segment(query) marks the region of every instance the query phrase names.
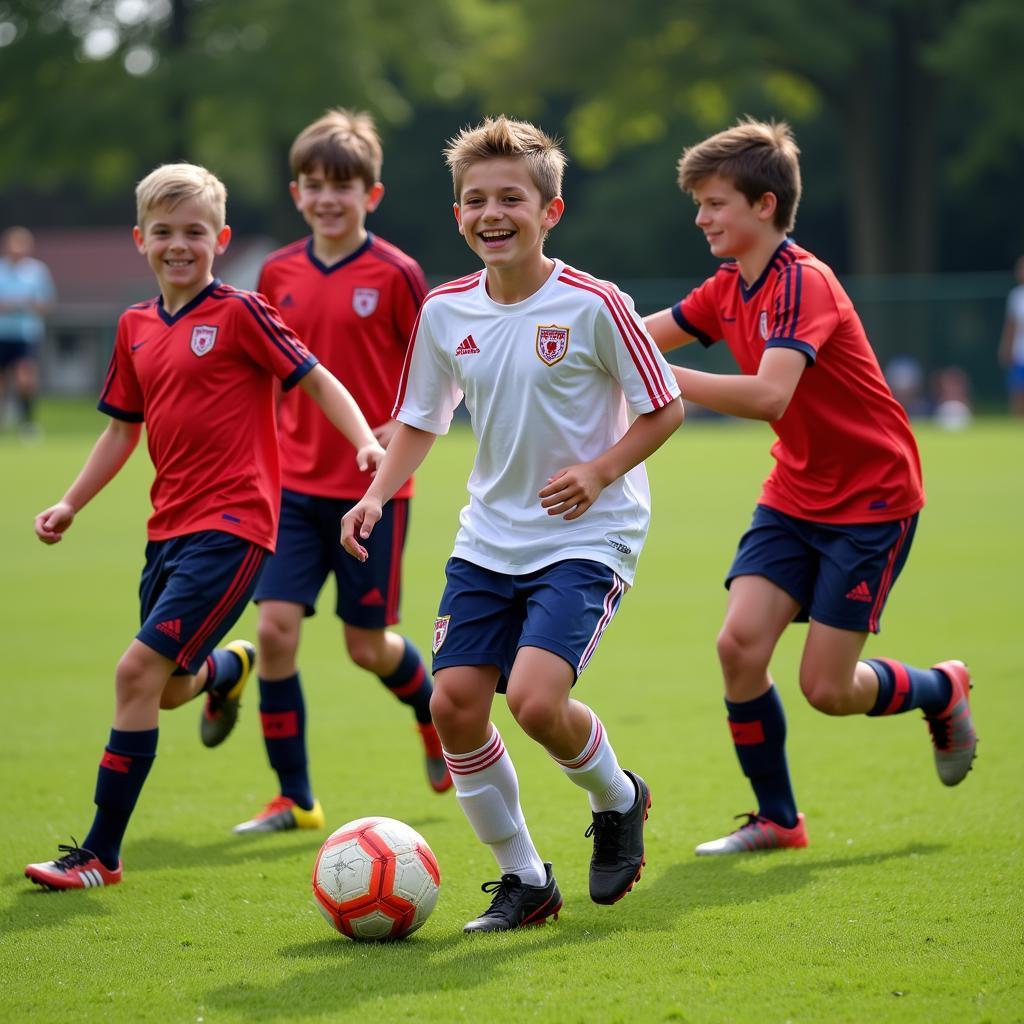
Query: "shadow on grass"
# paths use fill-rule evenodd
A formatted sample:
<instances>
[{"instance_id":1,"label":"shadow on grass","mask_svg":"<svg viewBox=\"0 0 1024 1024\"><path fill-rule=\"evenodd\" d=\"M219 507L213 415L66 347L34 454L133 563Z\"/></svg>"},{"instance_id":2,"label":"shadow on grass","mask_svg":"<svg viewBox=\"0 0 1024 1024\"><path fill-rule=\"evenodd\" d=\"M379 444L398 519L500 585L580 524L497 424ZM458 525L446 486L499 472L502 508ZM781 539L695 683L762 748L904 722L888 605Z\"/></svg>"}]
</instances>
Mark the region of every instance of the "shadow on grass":
<instances>
[{"instance_id":1,"label":"shadow on grass","mask_svg":"<svg viewBox=\"0 0 1024 1024\"><path fill-rule=\"evenodd\" d=\"M379 945L353 943L335 936L281 948L276 955L282 959L309 962L311 969L263 985L246 982L210 989L204 1005L255 1020L318 1018L343 1006L351 1016L368 1012L384 997L470 990L521 970L520 961L538 954L557 961L560 946L567 954L620 933L668 931L675 929L681 916L709 908L753 903L798 891L822 875L876 865L892 859L939 854L944 849L940 844L915 843L898 850L829 859L786 853L770 857L771 865L732 857L691 860L674 865L647 886L645 877L626 901L613 911L578 899L560 922L510 933L470 936L457 932L441 935L419 933L403 943Z\"/></svg>"},{"instance_id":2,"label":"shadow on grass","mask_svg":"<svg viewBox=\"0 0 1024 1024\"><path fill-rule=\"evenodd\" d=\"M798 851L784 851L758 855L754 858L731 856L696 858L670 866L647 890L635 892L637 904L645 904L645 918L655 924L662 920L666 926L680 915L696 910L762 901L798 891L821 876L836 871L873 866L890 860L939 854L946 848L942 844L915 842L898 849L860 854L855 856L821 857Z\"/></svg>"}]
</instances>

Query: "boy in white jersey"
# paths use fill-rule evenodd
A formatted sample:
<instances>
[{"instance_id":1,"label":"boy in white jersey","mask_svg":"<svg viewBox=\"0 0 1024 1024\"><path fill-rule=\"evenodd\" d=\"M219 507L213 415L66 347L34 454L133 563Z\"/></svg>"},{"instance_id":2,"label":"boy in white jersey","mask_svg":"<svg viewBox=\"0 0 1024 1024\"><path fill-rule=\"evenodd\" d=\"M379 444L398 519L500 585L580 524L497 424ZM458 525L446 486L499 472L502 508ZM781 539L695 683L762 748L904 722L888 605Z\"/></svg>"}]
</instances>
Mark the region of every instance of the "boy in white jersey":
<instances>
[{"instance_id":1,"label":"boy in white jersey","mask_svg":"<svg viewBox=\"0 0 1024 1024\"><path fill-rule=\"evenodd\" d=\"M588 791L593 816L590 894L595 903L613 904L631 889L644 863L643 825L651 802L648 787L638 775L621 769L599 718L569 694L631 582L649 522L649 492L643 463L682 422L683 412L675 380L625 294L544 254L542 243L565 209L559 192L566 159L556 142L529 123L499 117L462 131L444 151L453 176L458 229L484 264L484 270L431 291L421 306L393 414L400 423L377 475L361 501L343 518L342 543L358 559L386 501L423 460L437 436L448 431L454 409L464 396L478 447L433 636L435 689L430 706L460 803L479 839L491 847L502 877L482 887L494 896L488 910L465 926L467 932L506 930L556 917L562 902L551 868L538 854L523 818L514 766L489 715L495 692L505 692L512 715L527 734L542 745L574 783Z\"/></svg>"}]
</instances>

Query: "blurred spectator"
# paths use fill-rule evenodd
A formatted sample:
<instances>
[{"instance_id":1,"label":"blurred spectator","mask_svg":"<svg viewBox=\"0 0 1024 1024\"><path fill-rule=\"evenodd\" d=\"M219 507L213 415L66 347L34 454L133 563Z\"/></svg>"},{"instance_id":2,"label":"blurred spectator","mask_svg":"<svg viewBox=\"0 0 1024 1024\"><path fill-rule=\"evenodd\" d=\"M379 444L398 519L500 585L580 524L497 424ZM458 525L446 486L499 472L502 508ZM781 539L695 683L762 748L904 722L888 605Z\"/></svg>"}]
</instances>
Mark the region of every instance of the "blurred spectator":
<instances>
[{"instance_id":1,"label":"blurred spectator","mask_svg":"<svg viewBox=\"0 0 1024 1024\"><path fill-rule=\"evenodd\" d=\"M1015 271L1018 284L1010 291L1007 301L1006 315L999 352L1000 363L1007 371L1007 381L1011 413L1017 416L1024 416L1024 255L1017 259Z\"/></svg>"},{"instance_id":2,"label":"blurred spectator","mask_svg":"<svg viewBox=\"0 0 1024 1024\"><path fill-rule=\"evenodd\" d=\"M23 227L10 227L0 237L0 396L6 394L8 381L12 379L17 403L16 413L19 431L25 439L37 436L38 429L34 419L34 408L38 387L38 346L44 335L44 316L53 306L55 293L50 272L44 263L32 257L34 242L31 232Z\"/></svg>"},{"instance_id":3,"label":"blurred spectator","mask_svg":"<svg viewBox=\"0 0 1024 1024\"><path fill-rule=\"evenodd\" d=\"M912 417L927 414L928 406L924 388L924 371L918 360L910 355L898 355L889 361L885 367L884 376L895 398L901 403L908 415Z\"/></svg>"},{"instance_id":4,"label":"blurred spectator","mask_svg":"<svg viewBox=\"0 0 1024 1024\"><path fill-rule=\"evenodd\" d=\"M934 378L935 408L934 416L938 425L947 430L962 430L969 426L973 417L971 406L970 381L966 371L960 367L949 367L938 371Z\"/></svg>"}]
</instances>

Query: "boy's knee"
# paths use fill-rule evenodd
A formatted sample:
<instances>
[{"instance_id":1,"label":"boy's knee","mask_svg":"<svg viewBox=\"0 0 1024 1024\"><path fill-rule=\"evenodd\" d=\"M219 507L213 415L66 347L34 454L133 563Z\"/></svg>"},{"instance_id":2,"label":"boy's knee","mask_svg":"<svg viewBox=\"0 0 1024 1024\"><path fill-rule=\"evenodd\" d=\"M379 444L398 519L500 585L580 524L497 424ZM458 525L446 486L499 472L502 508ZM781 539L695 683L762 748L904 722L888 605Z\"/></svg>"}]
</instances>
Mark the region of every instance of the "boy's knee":
<instances>
[{"instance_id":1,"label":"boy's knee","mask_svg":"<svg viewBox=\"0 0 1024 1024\"><path fill-rule=\"evenodd\" d=\"M271 615L260 615L258 623L257 634L260 651L263 657L272 659L294 654L297 648L298 640L298 631L287 620Z\"/></svg>"},{"instance_id":2,"label":"boy's knee","mask_svg":"<svg viewBox=\"0 0 1024 1024\"><path fill-rule=\"evenodd\" d=\"M753 638L747 636L727 623L719 633L716 642L716 648L719 660L725 671L745 669L749 668L757 663L761 656Z\"/></svg>"},{"instance_id":3,"label":"boy's knee","mask_svg":"<svg viewBox=\"0 0 1024 1024\"><path fill-rule=\"evenodd\" d=\"M385 649L382 633L380 638L373 636L346 636L346 645L348 656L356 666L367 671L382 674L379 670L384 660Z\"/></svg>"},{"instance_id":4,"label":"boy's knee","mask_svg":"<svg viewBox=\"0 0 1024 1024\"><path fill-rule=\"evenodd\" d=\"M508 702L509 709L518 724L529 737L543 743L557 718L558 709L541 694L529 694L514 696L510 694Z\"/></svg>"},{"instance_id":5,"label":"boy's knee","mask_svg":"<svg viewBox=\"0 0 1024 1024\"><path fill-rule=\"evenodd\" d=\"M809 703L817 710L825 714L837 716L847 714L845 695L841 690L833 686L830 680L818 675L801 674L800 683L801 690Z\"/></svg>"},{"instance_id":6,"label":"boy's knee","mask_svg":"<svg viewBox=\"0 0 1024 1024\"><path fill-rule=\"evenodd\" d=\"M129 650L120 658L115 671L115 686L117 701L123 703L135 701L148 697L154 689L148 667L133 651Z\"/></svg>"}]
</instances>

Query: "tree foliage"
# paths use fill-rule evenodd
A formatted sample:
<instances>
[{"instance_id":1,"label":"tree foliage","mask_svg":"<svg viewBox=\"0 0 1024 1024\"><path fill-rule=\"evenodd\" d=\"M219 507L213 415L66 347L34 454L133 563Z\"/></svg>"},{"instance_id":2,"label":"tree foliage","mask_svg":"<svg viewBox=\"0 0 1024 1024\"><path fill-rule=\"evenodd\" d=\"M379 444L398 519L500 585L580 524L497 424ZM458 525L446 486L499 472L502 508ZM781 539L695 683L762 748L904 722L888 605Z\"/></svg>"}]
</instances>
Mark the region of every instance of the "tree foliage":
<instances>
[{"instance_id":1,"label":"tree foliage","mask_svg":"<svg viewBox=\"0 0 1024 1024\"><path fill-rule=\"evenodd\" d=\"M331 105L371 109L384 134L389 197L378 217L426 261L456 259L440 146L461 124L498 111L529 117L564 136L573 162L569 181L572 216L558 231L571 250L639 275L672 266L689 216L674 187L674 165L681 148L745 113L792 120L803 148L808 189L800 223L850 249L847 265L862 271L933 269L947 244L936 228L961 196L1010 178L1024 151L1018 99L1024 92L1024 6L1016 0L739 0L724 6L707 0L645 0L642 10L618 0L435 0L429 4L396 0L80 0L0 0L0 187L10 196L74 191L96 202L125 193L156 162L190 158L215 168L230 185L233 211L278 237L298 230L285 190L287 149L296 131Z\"/></svg>"}]
</instances>

